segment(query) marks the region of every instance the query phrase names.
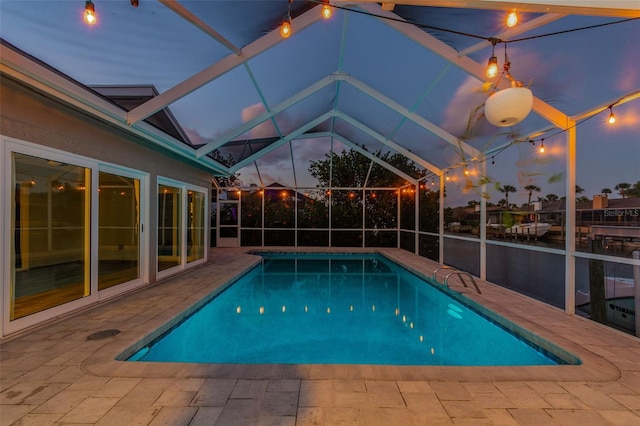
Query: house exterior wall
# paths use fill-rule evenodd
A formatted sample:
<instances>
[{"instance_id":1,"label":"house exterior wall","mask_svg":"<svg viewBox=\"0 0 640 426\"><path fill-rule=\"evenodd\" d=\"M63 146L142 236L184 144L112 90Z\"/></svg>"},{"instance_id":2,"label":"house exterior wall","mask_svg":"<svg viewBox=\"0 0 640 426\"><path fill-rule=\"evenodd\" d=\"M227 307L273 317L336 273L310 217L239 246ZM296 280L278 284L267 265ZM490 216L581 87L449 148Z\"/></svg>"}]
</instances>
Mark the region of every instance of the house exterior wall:
<instances>
[{"instance_id":1,"label":"house exterior wall","mask_svg":"<svg viewBox=\"0 0 640 426\"><path fill-rule=\"evenodd\" d=\"M147 184L146 198L142 200L146 214L142 219L143 231L147 233L140 243L148 245L144 248L146 268L141 273L146 284L157 281L158 182L159 177L165 182L174 181L202 189L207 206L211 184L211 174L205 170L151 144L73 108L48 97L4 75L0 79L0 136L2 136L0 160L3 168L11 162L9 151L5 149L5 140L11 139L15 143L28 145L32 150L42 148L42 158L47 158L47 152L56 151L86 158L108 166L143 173ZM10 205L4 206L5 202L11 204L11 179L4 179L11 174L3 169L1 179L3 238L7 242L11 237L10 218L12 210ZM6 269L12 267L9 255L4 253L2 280L4 286L5 277L9 276ZM205 216L204 241L209 241L208 220ZM3 241L3 248L10 246ZM6 329L0 335L6 335ZM10 293L3 291L4 296ZM206 246L204 254L206 260Z\"/></svg>"}]
</instances>

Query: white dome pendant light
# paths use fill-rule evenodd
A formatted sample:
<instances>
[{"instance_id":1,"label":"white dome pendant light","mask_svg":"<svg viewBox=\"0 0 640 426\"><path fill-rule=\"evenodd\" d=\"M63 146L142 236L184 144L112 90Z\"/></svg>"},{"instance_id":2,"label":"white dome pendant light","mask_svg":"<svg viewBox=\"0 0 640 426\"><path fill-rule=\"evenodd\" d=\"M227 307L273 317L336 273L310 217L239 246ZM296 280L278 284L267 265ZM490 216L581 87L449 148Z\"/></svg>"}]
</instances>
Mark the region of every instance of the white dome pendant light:
<instances>
[{"instance_id":1,"label":"white dome pendant light","mask_svg":"<svg viewBox=\"0 0 640 426\"><path fill-rule=\"evenodd\" d=\"M487 120L492 124L499 127L506 127L515 125L525 119L531 111L533 104L533 95L530 89L526 88L521 82L514 79L509 72L510 64L506 51L506 41L505 43L505 59L503 75L511 81L511 87L492 93L486 101L484 107L484 113Z\"/></svg>"}]
</instances>

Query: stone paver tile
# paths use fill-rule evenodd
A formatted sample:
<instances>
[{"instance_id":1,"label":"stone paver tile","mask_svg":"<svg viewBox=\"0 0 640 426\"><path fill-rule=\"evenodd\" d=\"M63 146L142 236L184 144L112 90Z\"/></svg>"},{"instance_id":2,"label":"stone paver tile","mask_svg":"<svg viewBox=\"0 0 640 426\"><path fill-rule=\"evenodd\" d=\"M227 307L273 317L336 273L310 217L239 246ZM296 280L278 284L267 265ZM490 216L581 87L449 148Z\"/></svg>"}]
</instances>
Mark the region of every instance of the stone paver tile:
<instances>
[{"instance_id":1,"label":"stone paver tile","mask_svg":"<svg viewBox=\"0 0 640 426\"><path fill-rule=\"evenodd\" d=\"M129 392L119 400L118 405L126 405L151 406L162 394L166 390L170 388L173 381L169 379L159 378L146 378L141 381Z\"/></svg>"},{"instance_id":2,"label":"stone paver tile","mask_svg":"<svg viewBox=\"0 0 640 426\"><path fill-rule=\"evenodd\" d=\"M208 379L198 391L191 404L194 406L200 406L221 407L225 405L235 385L237 380L233 379Z\"/></svg>"},{"instance_id":3,"label":"stone paver tile","mask_svg":"<svg viewBox=\"0 0 640 426\"><path fill-rule=\"evenodd\" d=\"M433 390L427 381L397 381L397 385L401 392L402 393L427 393L434 394Z\"/></svg>"},{"instance_id":4,"label":"stone paver tile","mask_svg":"<svg viewBox=\"0 0 640 426\"><path fill-rule=\"evenodd\" d=\"M481 407L477 406L475 402L471 401L442 401L443 406L450 417L454 418L484 418L485 416L484 410Z\"/></svg>"},{"instance_id":5,"label":"stone paver tile","mask_svg":"<svg viewBox=\"0 0 640 426\"><path fill-rule=\"evenodd\" d=\"M463 387L461 383L457 382L430 382L431 387L440 400L457 400L462 401L471 399L469 392Z\"/></svg>"},{"instance_id":6,"label":"stone paver tile","mask_svg":"<svg viewBox=\"0 0 640 426\"><path fill-rule=\"evenodd\" d=\"M589 386L608 395L615 395L634 394L638 393L617 381L615 382L601 382L589 383Z\"/></svg>"},{"instance_id":7,"label":"stone paver tile","mask_svg":"<svg viewBox=\"0 0 640 426\"><path fill-rule=\"evenodd\" d=\"M582 401L589 407L593 409L621 409L625 408L621 404L605 394L593 388L586 383L578 382L563 382L561 385L568 391Z\"/></svg>"},{"instance_id":8,"label":"stone paver tile","mask_svg":"<svg viewBox=\"0 0 640 426\"><path fill-rule=\"evenodd\" d=\"M116 405L107 412L96 424L96 426L120 426L124 425L131 426L146 426L158 414L162 407L147 407L128 405Z\"/></svg>"},{"instance_id":9,"label":"stone paver tile","mask_svg":"<svg viewBox=\"0 0 640 426\"><path fill-rule=\"evenodd\" d=\"M563 388L554 382L527 382L527 386L532 389L535 393L540 394L563 393L567 393L566 389Z\"/></svg>"},{"instance_id":10,"label":"stone paver tile","mask_svg":"<svg viewBox=\"0 0 640 426\"><path fill-rule=\"evenodd\" d=\"M21 381L29 382L38 381L48 381L50 378L66 368L65 366L55 365L42 365L30 371L29 371L20 377Z\"/></svg>"},{"instance_id":11,"label":"stone paver tile","mask_svg":"<svg viewBox=\"0 0 640 426\"><path fill-rule=\"evenodd\" d=\"M207 380L203 378L188 378L186 379L175 379L171 381L170 388L174 390L187 391L193 391L197 392L204 384Z\"/></svg>"},{"instance_id":12,"label":"stone paver tile","mask_svg":"<svg viewBox=\"0 0 640 426\"><path fill-rule=\"evenodd\" d=\"M72 383L81 378L85 376L85 374L79 366L64 366L63 370L52 376L48 380L48 382Z\"/></svg>"},{"instance_id":13,"label":"stone paver tile","mask_svg":"<svg viewBox=\"0 0 640 426\"><path fill-rule=\"evenodd\" d=\"M278 379L276 380L269 380L267 388L267 392L299 392L300 388L300 379Z\"/></svg>"},{"instance_id":14,"label":"stone paver tile","mask_svg":"<svg viewBox=\"0 0 640 426\"><path fill-rule=\"evenodd\" d=\"M633 412L629 411L613 410L597 410L597 413L601 416L611 424L621 426L635 426L640 425L640 411Z\"/></svg>"},{"instance_id":15,"label":"stone paver tile","mask_svg":"<svg viewBox=\"0 0 640 426\"><path fill-rule=\"evenodd\" d=\"M530 426L555 425L560 424L552 418L544 409L528 408L519 408L517 409L509 409L508 412L515 418L519 425L526 426Z\"/></svg>"},{"instance_id":16,"label":"stone paver tile","mask_svg":"<svg viewBox=\"0 0 640 426\"><path fill-rule=\"evenodd\" d=\"M14 423L15 426L49 426L56 425L58 420L64 415L62 414L35 414L31 413L33 414L28 414L21 418L18 422Z\"/></svg>"},{"instance_id":17,"label":"stone paver tile","mask_svg":"<svg viewBox=\"0 0 640 426\"><path fill-rule=\"evenodd\" d=\"M518 426L519 424L515 418L511 414L508 410L504 409L484 409L485 415L492 425L509 426Z\"/></svg>"},{"instance_id":18,"label":"stone paver tile","mask_svg":"<svg viewBox=\"0 0 640 426\"><path fill-rule=\"evenodd\" d=\"M366 381L367 393L368 394L371 407L406 407L406 405L398 387L396 381Z\"/></svg>"},{"instance_id":19,"label":"stone paver tile","mask_svg":"<svg viewBox=\"0 0 640 426\"><path fill-rule=\"evenodd\" d=\"M324 424L323 419L323 409L319 407L299 407L297 412L296 421L296 426L318 426Z\"/></svg>"},{"instance_id":20,"label":"stone paver tile","mask_svg":"<svg viewBox=\"0 0 640 426\"><path fill-rule=\"evenodd\" d=\"M245 398L250 399L255 398L261 398L265 392L268 384L268 380L238 380L231 394L230 398Z\"/></svg>"},{"instance_id":21,"label":"stone paver tile","mask_svg":"<svg viewBox=\"0 0 640 426\"><path fill-rule=\"evenodd\" d=\"M369 407L371 406L370 399L370 395L364 392L342 391L334 391L333 405L337 407L352 407L356 408Z\"/></svg>"},{"instance_id":22,"label":"stone paver tile","mask_svg":"<svg viewBox=\"0 0 640 426\"><path fill-rule=\"evenodd\" d=\"M551 405L543 398L535 392L523 382L501 382L495 384L501 392L505 395L514 403L517 408L525 408L523 409L532 408L551 408Z\"/></svg>"},{"instance_id":23,"label":"stone paver tile","mask_svg":"<svg viewBox=\"0 0 640 426\"><path fill-rule=\"evenodd\" d=\"M230 399L228 403L223 408L221 413L216 422L216 425L224 426L247 425L254 424L258 416L260 408L260 400L244 399Z\"/></svg>"},{"instance_id":24,"label":"stone paver tile","mask_svg":"<svg viewBox=\"0 0 640 426\"><path fill-rule=\"evenodd\" d=\"M552 410L546 410L548 414L554 418L560 425L586 425L593 426L608 425L608 422L594 410L558 410L554 409Z\"/></svg>"},{"instance_id":25,"label":"stone paver tile","mask_svg":"<svg viewBox=\"0 0 640 426\"><path fill-rule=\"evenodd\" d=\"M37 406L25 405L2 405L0 408L0 425L10 425L29 413Z\"/></svg>"},{"instance_id":26,"label":"stone paver tile","mask_svg":"<svg viewBox=\"0 0 640 426\"><path fill-rule=\"evenodd\" d=\"M298 406L303 407L320 406L327 407L332 406L334 402L333 384L331 380L305 380L301 382L299 401Z\"/></svg>"},{"instance_id":27,"label":"stone paver tile","mask_svg":"<svg viewBox=\"0 0 640 426\"><path fill-rule=\"evenodd\" d=\"M517 406L506 396L501 393L497 394L478 394L474 396L472 400L475 405L482 408L489 409L493 408L498 409L517 408Z\"/></svg>"},{"instance_id":28,"label":"stone paver tile","mask_svg":"<svg viewBox=\"0 0 640 426\"><path fill-rule=\"evenodd\" d=\"M269 392L264 394L261 404L260 411L260 416L295 416L297 411L298 396L298 392Z\"/></svg>"},{"instance_id":29,"label":"stone paver tile","mask_svg":"<svg viewBox=\"0 0 640 426\"><path fill-rule=\"evenodd\" d=\"M462 385L465 390L472 396L483 394L501 394L500 390L492 383L488 382L463 382Z\"/></svg>"},{"instance_id":30,"label":"stone paver tile","mask_svg":"<svg viewBox=\"0 0 640 426\"><path fill-rule=\"evenodd\" d=\"M351 392L360 392L364 393L367 392L367 388L366 384L364 380L339 379L333 379L333 387L334 391Z\"/></svg>"},{"instance_id":31,"label":"stone paver tile","mask_svg":"<svg viewBox=\"0 0 640 426\"><path fill-rule=\"evenodd\" d=\"M256 422L256 426L296 426L296 416L259 416Z\"/></svg>"},{"instance_id":32,"label":"stone paver tile","mask_svg":"<svg viewBox=\"0 0 640 426\"><path fill-rule=\"evenodd\" d=\"M583 402L571 394L567 393L565 394L551 394L543 395L544 399L555 409L588 409L589 407Z\"/></svg>"},{"instance_id":33,"label":"stone paver tile","mask_svg":"<svg viewBox=\"0 0 640 426\"><path fill-rule=\"evenodd\" d=\"M61 422L80 423L95 423L117 403L118 398L112 397L88 397L69 411L65 416L60 419Z\"/></svg>"},{"instance_id":34,"label":"stone paver tile","mask_svg":"<svg viewBox=\"0 0 640 426\"><path fill-rule=\"evenodd\" d=\"M440 411L444 412L444 408L441 401L440 401L435 394L415 393L404 393L403 396L406 406L410 408L418 410L431 411L442 410Z\"/></svg>"},{"instance_id":35,"label":"stone paver tile","mask_svg":"<svg viewBox=\"0 0 640 426\"><path fill-rule=\"evenodd\" d=\"M359 419L363 425L370 426L406 425L417 425L417 419L414 417L413 412L405 408L392 408L389 407L385 408L375 408L361 409L359 412Z\"/></svg>"},{"instance_id":36,"label":"stone paver tile","mask_svg":"<svg viewBox=\"0 0 640 426\"><path fill-rule=\"evenodd\" d=\"M356 425L366 425L361 419L361 412L358 408L342 407L322 407L322 418L323 422L322 425Z\"/></svg>"},{"instance_id":37,"label":"stone paver tile","mask_svg":"<svg viewBox=\"0 0 640 426\"><path fill-rule=\"evenodd\" d=\"M1 394L0 399L2 404L15 404L38 405L43 403L66 388L69 384L55 384L33 383L19 383Z\"/></svg>"},{"instance_id":38,"label":"stone paver tile","mask_svg":"<svg viewBox=\"0 0 640 426\"><path fill-rule=\"evenodd\" d=\"M88 398L91 392L84 390L71 390L65 389L55 395L44 403L37 407L34 411L36 413L59 413L64 414L68 412L83 401Z\"/></svg>"},{"instance_id":39,"label":"stone paver tile","mask_svg":"<svg viewBox=\"0 0 640 426\"><path fill-rule=\"evenodd\" d=\"M87 390L94 391L98 389L104 385L110 379L107 377L102 377L90 375L86 375L82 377L77 379L73 383L69 385L68 390Z\"/></svg>"},{"instance_id":40,"label":"stone paver tile","mask_svg":"<svg viewBox=\"0 0 640 426\"><path fill-rule=\"evenodd\" d=\"M91 396L98 397L116 397L120 398L124 396L136 386L142 379L136 378L113 378L104 385L95 391Z\"/></svg>"},{"instance_id":41,"label":"stone paver tile","mask_svg":"<svg viewBox=\"0 0 640 426\"><path fill-rule=\"evenodd\" d=\"M210 426L215 424L221 413L223 409L222 407L199 407L189 426Z\"/></svg>"},{"instance_id":42,"label":"stone paver tile","mask_svg":"<svg viewBox=\"0 0 640 426\"><path fill-rule=\"evenodd\" d=\"M189 406L193 400L197 392L193 391L182 391L170 389L163 392L160 396L152 405L155 406L175 406L179 407L184 406Z\"/></svg>"},{"instance_id":43,"label":"stone paver tile","mask_svg":"<svg viewBox=\"0 0 640 426\"><path fill-rule=\"evenodd\" d=\"M195 415L198 409L197 407L163 407L160 411L149 424L149 426L188 426Z\"/></svg>"},{"instance_id":44,"label":"stone paver tile","mask_svg":"<svg viewBox=\"0 0 640 426\"><path fill-rule=\"evenodd\" d=\"M629 409L632 410L640 411L640 395L635 394L633 395L624 394L622 395L617 395L613 394L615 395L611 395L612 398L620 403Z\"/></svg>"}]
</instances>

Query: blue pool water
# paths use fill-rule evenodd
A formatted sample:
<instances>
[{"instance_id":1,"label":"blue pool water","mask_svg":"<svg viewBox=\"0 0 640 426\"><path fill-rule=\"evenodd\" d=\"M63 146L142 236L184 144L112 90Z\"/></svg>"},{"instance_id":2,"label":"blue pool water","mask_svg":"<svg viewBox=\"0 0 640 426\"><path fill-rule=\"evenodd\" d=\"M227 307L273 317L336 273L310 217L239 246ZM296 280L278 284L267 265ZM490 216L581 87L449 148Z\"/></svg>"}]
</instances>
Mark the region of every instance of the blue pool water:
<instances>
[{"instance_id":1,"label":"blue pool water","mask_svg":"<svg viewBox=\"0 0 640 426\"><path fill-rule=\"evenodd\" d=\"M552 365L563 361L555 360L408 271L381 256L354 254L345 255L287 254L265 254L262 263L154 342L136 353L128 360L207 363L350 364L492 366L499 365Z\"/></svg>"}]
</instances>

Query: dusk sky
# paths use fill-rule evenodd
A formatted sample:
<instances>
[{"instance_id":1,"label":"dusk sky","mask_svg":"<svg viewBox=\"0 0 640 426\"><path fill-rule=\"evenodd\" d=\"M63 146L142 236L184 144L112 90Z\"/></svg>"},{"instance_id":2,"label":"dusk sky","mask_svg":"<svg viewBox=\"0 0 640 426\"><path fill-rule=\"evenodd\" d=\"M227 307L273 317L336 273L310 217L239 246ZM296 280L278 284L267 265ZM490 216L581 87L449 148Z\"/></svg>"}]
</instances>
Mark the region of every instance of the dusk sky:
<instances>
[{"instance_id":1,"label":"dusk sky","mask_svg":"<svg viewBox=\"0 0 640 426\"><path fill-rule=\"evenodd\" d=\"M196 145L206 143L271 108L332 73L342 71L460 139L464 133L472 110L483 103L487 95L481 91L482 83L371 16L336 10L329 21L320 21L286 39L269 50L168 106ZM229 50L161 4L142 0L138 8L132 8L127 0L95 0L99 23L91 28L82 23L84 1L0 1L0 34L3 39L86 85L125 84L153 84L161 93L230 54ZM508 44L512 74L531 88L535 96L571 117L617 101L640 90L640 19L635 21ZM274 117L237 139L285 135L333 108L357 120L442 169L464 162L457 149L344 81L330 85ZM607 110L577 126L578 150L577 181L588 198L621 182L640 182L640 98L612 108L618 120L614 127L607 124ZM487 174L494 183L515 185L519 190L509 201L521 203L527 200L526 184L541 186L540 197L550 193L565 196L564 179L566 164L565 133L556 128L545 135L543 156L530 143L516 143L488 160ZM332 143L330 138L293 141L258 160L259 178L254 163L240 170L242 182L295 184L291 162L294 155L297 186L316 186L307 172L310 161L324 158ZM256 2L256 17L231 15L235 2L179 2L240 47L256 38L236 28L260 17L261 7L287 7L285 2ZM550 125L533 111L522 123L511 128L497 128L486 122L466 142L483 152ZM486 10L473 24L456 20L456 13L440 9L434 14L415 17L437 21L438 26L488 36L504 31ZM371 136L336 117L317 127L334 131L371 151L385 147ZM580 17L569 16L515 37L539 35L613 21L621 18ZM479 197L478 190L463 191L462 166L448 172L455 178L447 185L448 205L456 205ZM459 50L479 42L475 39L452 35L450 45ZM485 64L492 51L489 45L469 55L476 61ZM479 164L469 163L473 183L477 183ZM497 192L490 183L490 201L497 202L504 195ZM504 44L495 47L501 65L504 57ZM345 146L336 139L333 147L341 151ZM434 35L448 41L447 33ZM534 15L523 15L522 20L533 19Z\"/></svg>"}]
</instances>

